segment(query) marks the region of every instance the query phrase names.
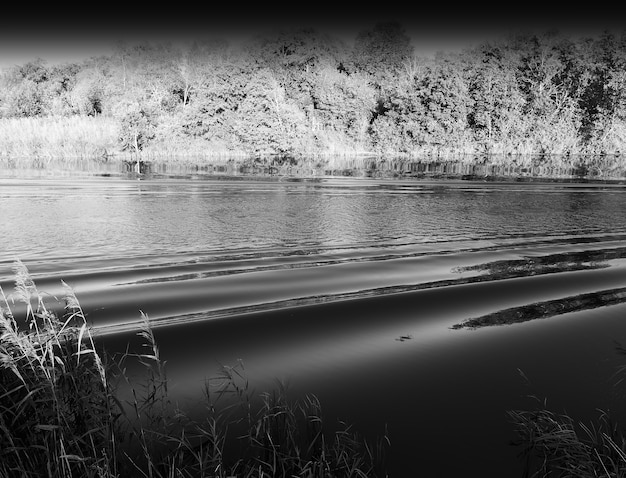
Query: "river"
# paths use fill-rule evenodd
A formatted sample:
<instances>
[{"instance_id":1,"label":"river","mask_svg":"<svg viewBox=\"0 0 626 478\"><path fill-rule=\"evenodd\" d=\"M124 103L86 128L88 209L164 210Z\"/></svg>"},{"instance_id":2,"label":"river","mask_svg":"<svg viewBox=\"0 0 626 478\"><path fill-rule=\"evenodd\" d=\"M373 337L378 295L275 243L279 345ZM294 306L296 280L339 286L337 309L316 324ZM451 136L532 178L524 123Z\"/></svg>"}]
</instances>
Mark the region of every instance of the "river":
<instances>
[{"instance_id":1,"label":"river","mask_svg":"<svg viewBox=\"0 0 626 478\"><path fill-rule=\"evenodd\" d=\"M53 295L61 293L61 279L73 288L97 336L112 350L122 350L145 312L150 317L169 374L171 391L181 403L194 404L205 380L223 364L243 362L247 375L260 391L277 379L287 381L295 397L308 392L317 395L329 417L343 419L368 436L381 435L387 427L391 443L389 476L522 476L522 467L507 410L530 407L529 394L546 397L550 407L586 421L594 417L598 408L622 413L623 391L615 385L614 372L622 362L615 349L615 341L626 343L626 191L624 184L317 177L309 179L207 175L169 176L98 175L21 177L13 173L0 177L0 286L9 293L12 288L12 264L18 258L28 267L39 289Z\"/></svg>"}]
</instances>

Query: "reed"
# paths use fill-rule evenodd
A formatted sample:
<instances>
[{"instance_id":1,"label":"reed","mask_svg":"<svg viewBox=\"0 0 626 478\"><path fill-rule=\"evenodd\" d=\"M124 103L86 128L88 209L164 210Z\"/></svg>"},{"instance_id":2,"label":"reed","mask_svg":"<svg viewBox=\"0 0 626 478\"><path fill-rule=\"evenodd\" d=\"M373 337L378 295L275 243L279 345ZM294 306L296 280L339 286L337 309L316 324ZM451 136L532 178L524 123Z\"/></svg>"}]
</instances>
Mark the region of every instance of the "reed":
<instances>
[{"instance_id":1,"label":"reed","mask_svg":"<svg viewBox=\"0 0 626 478\"><path fill-rule=\"evenodd\" d=\"M23 161L37 159L44 162L54 159L69 159L95 157L105 157L117 147L118 128L114 119L102 116L95 117L87 116L68 116L70 117L14 118L0 118L0 152L10 158Z\"/></svg>"},{"instance_id":2,"label":"reed","mask_svg":"<svg viewBox=\"0 0 626 478\"><path fill-rule=\"evenodd\" d=\"M578 422L568 415L556 413L544 407L540 407L536 410L518 411L509 412L510 419L515 423L522 450L521 455L526 466L525 476L540 477L557 477L574 476L582 478L590 477L626 477L626 445L625 438L618 427L606 413L602 412L597 420L589 424Z\"/></svg>"},{"instance_id":3,"label":"reed","mask_svg":"<svg viewBox=\"0 0 626 478\"><path fill-rule=\"evenodd\" d=\"M14 316L9 305L9 299L1 289L2 303L0 309L0 476L100 476L103 469L113 476L117 473L109 460L115 454L115 445L113 425L116 414L104 364L95 350L93 340L86 326L83 314L73 293L67 288L65 309L61 318L48 309L24 265L18 261L15 266L15 291L11 299L25 305L25 317L19 319Z\"/></svg>"},{"instance_id":4,"label":"reed","mask_svg":"<svg viewBox=\"0 0 626 478\"><path fill-rule=\"evenodd\" d=\"M0 476L118 478L136 476L151 478L188 477L368 477L385 476L385 453L389 443L385 435L373 445L344 424L329 426L324 420L319 400L313 395L298 401L289 400L284 386L260 395L251 392L242 363L226 368L206 382L204 410L200 417L193 417L182 410L169 398L167 373L148 318L144 313L139 333L142 343L140 350L110 357L100 351L73 290L64 285L64 308L56 312L48 308L24 264L18 261L14 265L15 291L8 297L0 288ZM131 379L129 367L140 367L139 378ZM122 399L122 388L129 399ZM19 318L16 305L21 305Z\"/></svg>"},{"instance_id":5,"label":"reed","mask_svg":"<svg viewBox=\"0 0 626 478\"><path fill-rule=\"evenodd\" d=\"M534 405L527 410L513 410L508 412L509 419L514 426L517 434L517 440L515 444L521 448L520 457L524 465L524 478L568 477L593 478L603 477L610 478L626 477L626 437L619 423L607 413L598 409L599 416L588 424L577 420L566 413L558 413L548 408L546 401L531 395ZM621 369L618 374L623 374L625 369Z\"/></svg>"}]
</instances>

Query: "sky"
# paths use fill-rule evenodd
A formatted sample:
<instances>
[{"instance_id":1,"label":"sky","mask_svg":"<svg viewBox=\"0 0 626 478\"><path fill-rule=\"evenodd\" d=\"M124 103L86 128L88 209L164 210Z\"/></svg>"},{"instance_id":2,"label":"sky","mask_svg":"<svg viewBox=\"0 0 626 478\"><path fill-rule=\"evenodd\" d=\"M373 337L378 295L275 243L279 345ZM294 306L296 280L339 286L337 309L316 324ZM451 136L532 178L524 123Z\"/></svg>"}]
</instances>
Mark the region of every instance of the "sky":
<instances>
[{"instance_id":1,"label":"sky","mask_svg":"<svg viewBox=\"0 0 626 478\"><path fill-rule=\"evenodd\" d=\"M461 50L475 44L518 33L541 33L552 29L572 37L593 36L607 29L620 35L626 25L614 11L589 8L577 11L573 8L549 9L549 3L537 4L527 3L514 6L504 3L494 4L473 2L460 5L432 0L429 8L412 8L385 2L366 7L368 1L355 8L346 3L294 2L282 5L258 1L254 6L231 0L225 0L219 9L210 5L196 10L189 3L159 5L163 2L155 2L149 7L95 3L82 10L68 5L63 11L50 6L32 6L33 11L12 16L5 13L0 20L0 68L41 58L50 63L74 61L111 52L115 44L121 41L131 42L188 41L210 34L236 41L266 31L299 28L311 28L341 37L350 43L360 31L371 29L378 22L395 21L401 24L412 40L417 53L427 55L439 51Z\"/></svg>"}]
</instances>

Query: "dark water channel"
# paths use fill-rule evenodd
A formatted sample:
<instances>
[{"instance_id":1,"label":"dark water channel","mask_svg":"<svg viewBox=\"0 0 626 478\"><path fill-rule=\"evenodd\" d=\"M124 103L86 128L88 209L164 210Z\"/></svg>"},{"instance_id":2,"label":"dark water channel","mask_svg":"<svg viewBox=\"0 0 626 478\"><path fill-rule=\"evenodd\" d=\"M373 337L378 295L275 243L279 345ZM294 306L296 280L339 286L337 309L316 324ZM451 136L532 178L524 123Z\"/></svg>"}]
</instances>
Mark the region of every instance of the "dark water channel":
<instances>
[{"instance_id":1,"label":"dark water channel","mask_svg":"<svg viewBox=\"0 0 626 478\"><path fill-rule=\"evenodd\" d=\"M322 178L299 181L267 178L185 177L136 180L130 177L0 178L0 284L5 291L12 290L12 263L19 257L30 270L40 290L59 294L61 279L73 287L89 319L109 348L123 349L144 311L152 319L176 400L193 407L205 381L221 364L235 364L241 358L252 384L261 391L278 379L288 380L294 396L310 392L318 395L328 416L343 419L368 436L381 435L387 424L391 445L390 477L521 476L522 468L511 442L515 437L505 411L529 406L528 393L547 398L550 407L584 420L593 419L597 407L621 414L626 391L614 385L613 373L620 360L613 341L626 342L626 186L606 184L491 182L358 178Z\"/></svg>"}]
</instances>

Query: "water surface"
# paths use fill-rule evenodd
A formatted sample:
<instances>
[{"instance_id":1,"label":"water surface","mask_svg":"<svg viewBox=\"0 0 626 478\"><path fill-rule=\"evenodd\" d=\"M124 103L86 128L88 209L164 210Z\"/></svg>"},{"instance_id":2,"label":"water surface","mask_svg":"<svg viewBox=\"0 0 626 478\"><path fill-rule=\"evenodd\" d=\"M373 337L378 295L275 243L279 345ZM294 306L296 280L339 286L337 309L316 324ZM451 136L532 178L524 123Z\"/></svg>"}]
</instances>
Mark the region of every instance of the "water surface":
<instances>
[{"instance_id":1,"label":"water surface","mask_svg":"<svg viewBox=\"0 0 626 478\"><path fill-rule=\"evenodd\" d=\"M343 418L368 435L381 434L387 424L392 444L391 476L416 476L417 469L429 476L522 476L505 410L528 406L527 394L545 395L554 407L589 419L597 407L620 411L623 396L610 380L618 362L613 340L626 341L626 186L615 184L537 183L351 178L302 179L227 177L101 177L21 178L13 176L0 179L0 284L7 294L12 288L11 264L18 258L26 264L40 289L53 296L62 293L61 279L74 288L91 324L109 349L121 350L136 331L142 310L150 317L166 360L175 398L193 407L205 379L222 365L242 361L253 384L261 390L277 378L289 381L293 394L316 393L330 417ZM519 369L531 380L530 386L520 377Z\"/></svg>"}]
</instances>

